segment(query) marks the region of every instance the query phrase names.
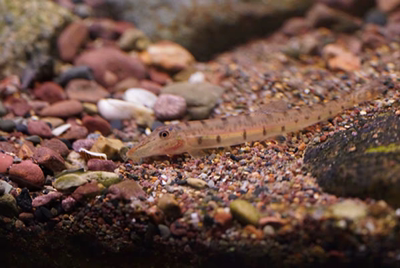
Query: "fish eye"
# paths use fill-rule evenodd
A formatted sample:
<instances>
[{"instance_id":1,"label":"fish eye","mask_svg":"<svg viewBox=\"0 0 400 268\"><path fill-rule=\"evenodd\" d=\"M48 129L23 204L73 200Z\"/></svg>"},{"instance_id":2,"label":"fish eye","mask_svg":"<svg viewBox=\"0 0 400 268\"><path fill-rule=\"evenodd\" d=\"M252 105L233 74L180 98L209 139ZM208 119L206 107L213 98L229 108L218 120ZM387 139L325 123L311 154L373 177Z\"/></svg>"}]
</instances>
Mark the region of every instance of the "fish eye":
<instances>
[{"instance_id":1,"label":"fish eye","mask_svg":"<svg viewBox=\"0 0 400 268\"><path fill-rule=\"evenodd\" d=\"M159 134L160 138L165 138L169 136L169 132L165 130L163 132L162 130Z\"/></svg>"}]
</instances>

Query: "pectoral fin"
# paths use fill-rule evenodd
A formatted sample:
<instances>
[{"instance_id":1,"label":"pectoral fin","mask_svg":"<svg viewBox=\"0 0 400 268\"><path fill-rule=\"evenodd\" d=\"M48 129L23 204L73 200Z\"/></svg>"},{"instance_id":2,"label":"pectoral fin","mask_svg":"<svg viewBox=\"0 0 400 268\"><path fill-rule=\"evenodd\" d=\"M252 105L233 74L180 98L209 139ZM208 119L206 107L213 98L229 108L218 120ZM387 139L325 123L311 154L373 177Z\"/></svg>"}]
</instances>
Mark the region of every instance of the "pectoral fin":
<instances>
[{"instance_id":1,"label":"pectoral fin","mask_svg":"<svg viewBox=\"0 0 400 268\"><path fill-rule=\"evenodd\" d=\"M202 150L190 150L192 151L188 151L188 154L192 157L196 159L197 158L201 158L207 156L207 154Z\"/></svg>"}]
</instances>

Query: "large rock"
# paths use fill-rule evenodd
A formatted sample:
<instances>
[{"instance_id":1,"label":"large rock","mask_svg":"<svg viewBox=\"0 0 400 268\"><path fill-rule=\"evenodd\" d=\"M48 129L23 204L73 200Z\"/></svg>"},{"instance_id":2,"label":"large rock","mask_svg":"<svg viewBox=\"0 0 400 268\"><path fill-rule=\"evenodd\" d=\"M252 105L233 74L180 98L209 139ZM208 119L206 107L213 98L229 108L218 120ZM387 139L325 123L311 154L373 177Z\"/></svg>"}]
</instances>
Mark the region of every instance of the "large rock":
<instances>
[{"instance_id":1,"label":"large rock","mask_svg":"<svg viewBox=\"0 0 400 268\"><path fill-rule=\"evenodd\" d=\"M157 0L153 1L143 0L129 0L125 1L109 0L104 2L103 6L98 4L94 6L95 12L113 16L132 22L147 35L154 40L168 39L176 42L189 49L197 59L209 58L212 54L226 49L255 36L265 35L278 27L288 17L304 13L314 1L310 0L280 0L272 1L254 0L250 1L242 0L201 1L197 0Z\"/></svg>"},{"instance_id":2,"label":"large rock","mask_svg":"<svg viewBox=\"0 0 400 268\"><path fill-rule=\"evenodd\" d=\"M338 132L324 143L310 148L306 152L304 161L309 167L312 173L317 179L320 186L327 192L342 196L349 196L353 197L383 199L390 204L398 207L400 204L400 167L400 139L398 132L400 125L400 117L393 115L378 116L374 119L363 120L362 118L353 122L358 122L354 127L342 132Z\"/></svg>"},{"instance_id":3,"label":"large rock","mask_svg":"<svg viewBox=\"0 0 400 268\"><path fill-rule=\"evenodd\" d=\"M68 10L63 8L54 2L46 0L17 1L13 0L0 0L0 17L3 18L0 22L0 76L5 75L16 74L22 71L27 65L28 60L33 61L37 58L50 54L51 46L51 42L68 22L72 21L74 17Z\"/></svg>"}]
</instances>

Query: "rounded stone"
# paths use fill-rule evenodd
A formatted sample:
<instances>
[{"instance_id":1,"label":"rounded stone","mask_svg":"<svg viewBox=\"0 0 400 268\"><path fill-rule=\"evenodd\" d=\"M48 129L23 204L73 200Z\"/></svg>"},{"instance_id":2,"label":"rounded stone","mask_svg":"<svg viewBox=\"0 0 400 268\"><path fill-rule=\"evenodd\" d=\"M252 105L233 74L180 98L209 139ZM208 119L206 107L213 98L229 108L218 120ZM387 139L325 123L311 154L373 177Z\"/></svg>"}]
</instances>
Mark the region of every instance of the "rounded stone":
<instances>
[{"instance_id":1,"label":"rounded stone","mask_svg":"<svg viewBox=\"0 0 400 268\"><path fill-rule=\"evenodd\" d=\"M154 112L157 119L162 121L171 120L181 119L185 114L187 109L186 101L183 97L175 95L167 94L161 94L154 105Z\"/></svg>"},{"instance_id":2,"label":"rounded stone","mask_svg":"<svg viewBox=\"0 0 400 268\"><path fill-rule=\"evenodd\" d=\"M5 119L7 120L0 120L0 130L3 131L8 132L12 132L16 127L16 123L12 120L11 120Z\"/></svg>"},{"instance_id":3,"label":"rounded stone","mask_svg":"<svg viewBox=\"0 0 400 268\"><path fill-rule=\"evenodd\" d=\"M251 224L255 226L257 226L260 218L260 214L257 210L252 204L245 200L240 200L239 199L232 201L230 204L230 209L232 214L237 220L243 224Z\"/></svg>"},{"instance_id":4,"label":"rounded stone","mask_svg":"<svg viewBox=\"0 0 400 268\"><path fill-rule=\"evenodd\" d=\"M6 173L8 168L13 164L13 157L9 155L1 153L0 154L0 173Z\"/></svg>"},{"instance_id":5,"label":"rounded stone","mask_svg":"<svg viewBox=\"0 0 400 268\"><path fill-rule=\"evenodd\" d=\"M83 107L81 103L79 101L75 100L64 100L66 101L61 101L44 108L41 112L41 116L60 117L62 118L67 117L78 115L83 111Z\"/></svg>"},{"instance_id":6,"label":"rounded stone","mask_svg":"<svg viewBox=\"0 0 400 268\"><path fill-rule=\"evenodd\" d=\"M30 160L25 160L18 164L13 164L9 170L10 178L14 181L20 186L25 186L29 188L39 188L43 186L45 181L45 178L43 173L39 166L35 164Z\"/></svg>"},{"instance_id":7,"label":"rounded stone","mask_svg":"<svg viewBox=\"0 0 400 268\"><path fill-rule=\"evenodd\" d=\"M42 121L30 121L27 126L28 131L30 135L36 135L43 138L50 138L53 136L52 131L48 124L46 122Z\"/></svg>"},{"instance_id":8,"label":"rounded stone","mask_svg":"<svg viewBox=\"0 0 400 268\"><path fill-rule=\"evenodd\" d=\"M109 122L99 116L92 116L86 115L82 120L83 125L88 129L88 131L92 133L92 132L99 131L104 135L106 136L106 135L110 134L111 130L111 126Z\"/></svg>"},{"instance_id":9,"label":"rounded stone","mask_svg":"<svg viewBox=\"0 0 400 268\"><path fill-rule=\"evenodd\" d=\"M83 102L97 103L101 99L107 97L110 93L103 87L98 84L94 81L87 80L83 79L74 79L67 84L66 92L69 98Z\"/></svg>"},{"instance_id":10,"label":"rounded stone","mask_svg":"<svg viewBox=\"0 0 400 268\"><path fill-rule=\"evenodd\" d=\"M48 140L43 140L41 144L44 147L50 148L51 149L59 154L64 157L65 157L69 154L69 150L66 144L59 139L55 138Z\"/></svg>"},{"instance_id":11,"label":"rounded stone","mask_svg":"<svg viewBox=\"0 0 400 268\"><path fill-rule=\"evenodd\" d=\"M49 103L53 103L64 100L66 99L66 95L63 89L57 84L53 82L46 82L34 89L34 93L35 97L41 100L45 101Z\"/></svg>"}]
</instances>

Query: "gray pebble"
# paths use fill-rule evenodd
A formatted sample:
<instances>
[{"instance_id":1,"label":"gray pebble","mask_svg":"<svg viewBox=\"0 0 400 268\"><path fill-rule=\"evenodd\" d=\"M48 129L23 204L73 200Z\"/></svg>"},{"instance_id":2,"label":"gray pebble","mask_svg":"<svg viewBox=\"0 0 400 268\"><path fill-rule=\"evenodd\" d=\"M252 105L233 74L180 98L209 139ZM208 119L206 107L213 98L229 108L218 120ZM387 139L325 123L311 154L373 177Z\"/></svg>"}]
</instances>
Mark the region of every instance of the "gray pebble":
<instances>
[{"instance_id":1,"label":"gray pebble","mask_svg":"<svg viewBox=\"0 0 400 268\"><path fill-rule=\"evenodd\" d=\"M167 239L170 235L171 233L169 227L165 225L161 224L159 224L158 227L160 234L163 239Z\"/></svg>"},{"instance_id":2,"label":"gray pebble","mask_svg":"<svg viewBox=\"0 0 400 268\"><path fill-rule=\"evenodd\" d=\"M15 129L16 125L14 121L12 120L0 120L0 130L7 132L11 132Z\"/></svg>"},{"instance_id":3,"label":"gray pebble","mask_svg":"<svg viewBox=\"0 0 400 268\"><path fill-rule=\"evenodd\" d=\"M0 100L0 117L1 117L5 116L8 112L6 108Z\"/></svg>"}]
</instances>

